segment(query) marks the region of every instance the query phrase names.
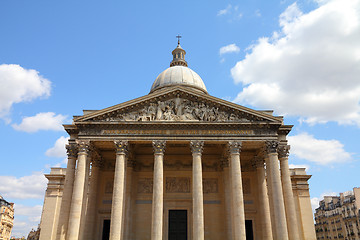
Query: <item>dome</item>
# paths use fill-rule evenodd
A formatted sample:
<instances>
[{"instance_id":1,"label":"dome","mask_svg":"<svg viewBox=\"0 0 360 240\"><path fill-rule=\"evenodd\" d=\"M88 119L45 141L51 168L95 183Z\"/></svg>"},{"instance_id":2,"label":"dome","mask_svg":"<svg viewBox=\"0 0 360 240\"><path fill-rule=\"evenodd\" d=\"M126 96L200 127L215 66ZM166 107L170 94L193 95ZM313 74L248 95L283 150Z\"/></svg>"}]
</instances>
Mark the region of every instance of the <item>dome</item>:
<instances>
[{"instance_id":1,"label":"dome","mask_svg":"<svg viewBox=\"0 0 360 240\"><path fill-rule=\"evenodd\" d=\"M198 74L189 68L187 63L185 60L186 51L180 46L180 40L179 42L181 36L176 36L179 38L177 47L172 51L173 59L170 64L170 67L158 75L151 88L150 93L165 87L176 86L180 85L194 88L202 92L208 94L204 83Z\"/></svg>"},{"instance_id":2,"label":"dome","mask_svg":"<svg viewBox=\"0 0 360 240\"><path fill-rule=\"evenodd\" d=\"M207 93L207 91L204 83L199 75L191 69L185 66L173 66L168 68L164 71L158 75L158 76L152 85L150 93L154 92L155 91L164 87L179 85L191 87L195 88L202 91L202 92Z\"/></svg>"}]
</instances>

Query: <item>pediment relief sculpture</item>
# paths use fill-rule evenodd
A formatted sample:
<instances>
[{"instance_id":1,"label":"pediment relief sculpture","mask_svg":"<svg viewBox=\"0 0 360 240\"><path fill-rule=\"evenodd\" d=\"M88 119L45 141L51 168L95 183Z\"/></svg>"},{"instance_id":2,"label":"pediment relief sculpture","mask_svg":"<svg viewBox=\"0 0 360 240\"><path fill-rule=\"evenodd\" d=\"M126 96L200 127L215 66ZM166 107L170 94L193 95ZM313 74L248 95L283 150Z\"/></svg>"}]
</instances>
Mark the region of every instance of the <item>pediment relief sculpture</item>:
<instances>
[{"instance_id":1,"label":"pediment relief sculpture","mask_svg":"<svg viewBox=\"0 0 360 240\"><path fill-rule=\"evenodd\" d=\"M230 109L211 103L193 101L183 98L178 97L162 101L156 100L145 105L140 106L135 109L134 108L129 110L124 109L123 111L120 110L93 118L89 121L103 121L107 122L126 121L190 121L217 122L244 122L265 121L262 118L239 111Z\"/></svg>"}]
</instances>

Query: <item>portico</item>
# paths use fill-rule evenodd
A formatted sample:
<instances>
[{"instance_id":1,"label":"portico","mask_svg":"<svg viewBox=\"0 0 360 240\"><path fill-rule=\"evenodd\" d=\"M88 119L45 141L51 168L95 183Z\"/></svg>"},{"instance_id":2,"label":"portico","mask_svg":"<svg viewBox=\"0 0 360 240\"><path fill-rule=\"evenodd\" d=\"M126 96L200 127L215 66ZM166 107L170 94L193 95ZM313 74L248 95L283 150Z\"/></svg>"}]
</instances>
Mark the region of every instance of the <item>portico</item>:
<instances>
[{"instance_id":1,"label":"portico","mask_svg":"<svg viewBox=\"0 0 360 240\"><path fill-rule=\"evenodd\" d=\"M256 111L209 95L200 77L187 66L184 50L178 45L174 51L171 66L157 77L148 95L101 110L87 111L81 116L75 116L72 124L63 126L70 136L68 148L68 165L64 177L60 182L58 204L60 210L53 214L54 228L44 230L41 239L94 240L147 239L151 240L190 239L197 240L210 239L313 239L311 219L305 219L301 214L312 210L299 202L310 201L307 188L293 183L287 160L289 149L286 138L292 127L283 123L282 117L273 116L271 111Z\"/></svg>"}]
</instances>

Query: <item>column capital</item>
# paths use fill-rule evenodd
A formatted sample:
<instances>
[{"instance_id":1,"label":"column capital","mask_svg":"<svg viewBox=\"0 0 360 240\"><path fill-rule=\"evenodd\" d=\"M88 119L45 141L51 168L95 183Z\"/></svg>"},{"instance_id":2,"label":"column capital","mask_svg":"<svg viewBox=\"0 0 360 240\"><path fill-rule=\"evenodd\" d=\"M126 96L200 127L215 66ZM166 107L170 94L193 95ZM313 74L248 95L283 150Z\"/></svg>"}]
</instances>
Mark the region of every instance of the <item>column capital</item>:
<instances>
[{"instance_id":1,"label":"column capital","mask_svg":"<svg viewBox=\"0 0 360 240\"><path fill-rule=\"evenodd\" d=\"M78 146L78 154L88 154L90 149L90 141L88 140L77 140L76 142Z\"/></svg>"},{"instance_id":2,"label":"column capital","mask_svg":"<svg viewBox=\"0 0 360 240\"><path fill-rule=\"evenodd\" d=\"M78 152L78 145L75 143L70 143L72 144L67 144L66 147L68 157L77 158Z\"/></svg>"},{"instance_id":3,"label":"column capital","mask_svg":"<svg viewBox=\"0 0 360 240\"><path fill-rule=\"evenodd\" d=\"M279 141L267 141L265 142L266 148L266 150L268 154L273 153L277 153L277 150L279 145Z\"/></svg>"},{"instance_id":4,"label":"column capital","mask_svg":"<svg viewBox=\"0 0 360 240\"><path fill-rule=\"evenodd\" d=\"M228 144L228 150L230 154L239 154L241 152L242 142L240 141L229 141Z\"/></svg>"},{"instance_id":5,"label":"column capital","mask_svg":"<svg viewBox=\"0 0 360 240\"><path fill-rule=\"evenodd\" d=\"M290 149L290 145L279 145L278 151L279 159L286 158L288 158Z\"/></svg>"},{"instance_id":6,"label":"column capital","mask_svg":"<svg viewBox=\"0 0 360 240\"><path fill-rule=\"evenodd\" d=\"M114 142L116 149L116 154L126 154L128 150L128 141L124 140L115 140Z\"/></svg>"},{"instance_id":7,"label":"column capital","mask_svg":"<svg viewBox=\"0 0 360 240\"><path fill-rule=\"evenodd\" d=\"M194 154L199 154L201 155L203 151L204 141L199 141L195 140L197 141L190 141L190 147L193 155Z\"/></svg>"},{"instance_id":8,"label":"column capital","mask_svg":"<svg viewBox=\"0 0 360 240\"><path fill-rule=\"evenodd\" d=\"M164 154L166 146L166 141L162 140L156 140L152 142L153 148L154 153L157 154Z\"/></svg>"}]
</instances>

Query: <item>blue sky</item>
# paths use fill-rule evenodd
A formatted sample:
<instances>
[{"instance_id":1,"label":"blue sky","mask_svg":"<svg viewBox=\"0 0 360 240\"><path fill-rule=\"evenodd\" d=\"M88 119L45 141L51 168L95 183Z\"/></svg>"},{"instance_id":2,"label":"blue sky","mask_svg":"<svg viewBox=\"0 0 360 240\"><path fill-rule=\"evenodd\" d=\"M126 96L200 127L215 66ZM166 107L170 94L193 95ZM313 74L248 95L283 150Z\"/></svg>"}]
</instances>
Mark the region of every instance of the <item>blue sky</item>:
<instances>
[{"instance_id":1,"label":"blue sky","mask_svg":"<svg viewBox=\"0 0 360 240\"><path fill-rule=\"evenodd\" d=\"M157 75L167 68L172 58L170 53L176 46L176 34L182 34L181 46L187 51L186 59L190 67L201 76L210 94L258 110L273 109L277 115L284 115L286 124L294 124L289 140L291 146L290 165L307 166L307 172L312 175L310 182L312 203L314 207L322 196L347 191L359 186L358 172L360 165L359 135L360 119L360 0L348 0L256 1L252 0L240 1L81 1L0 1L0 134L1 167L0 172L0 193L7 200L15 203L15 225L13 231L14 236L27 235L29 231L39 223L46 181L42 174L49 173L51 166L65 166L66 155L64 150L67 134L62 129L61 124L70 122L73 115L81 115L83 109L102 109L147 94Z\"/></svg>"}]
</instances>

